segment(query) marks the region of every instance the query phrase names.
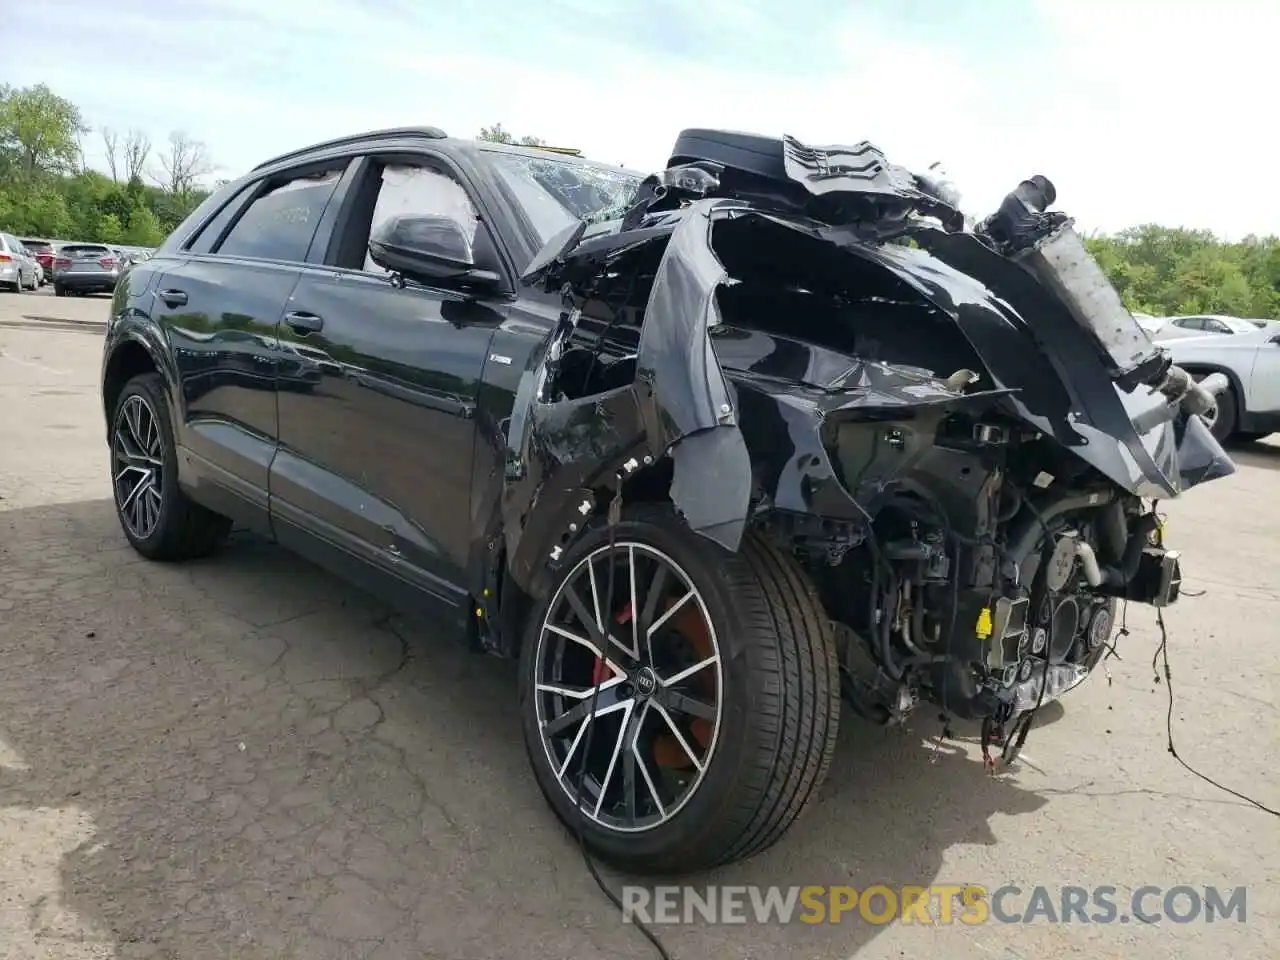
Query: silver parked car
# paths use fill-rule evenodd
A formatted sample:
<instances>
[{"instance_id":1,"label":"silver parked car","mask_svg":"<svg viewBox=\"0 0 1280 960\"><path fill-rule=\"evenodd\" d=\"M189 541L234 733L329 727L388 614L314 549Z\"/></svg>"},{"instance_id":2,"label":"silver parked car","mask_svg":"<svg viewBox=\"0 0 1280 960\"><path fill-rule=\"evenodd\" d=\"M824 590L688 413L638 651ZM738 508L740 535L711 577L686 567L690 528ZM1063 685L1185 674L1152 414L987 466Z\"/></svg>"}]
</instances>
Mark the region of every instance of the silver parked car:
<instances>
[{"instance_id":1,"label":"silver parked car","mask_svg":"<svg viewBox=\"0 0 1280 960\"><path fill-rule=\"evenodd\" d=\"M38 263L15 236L7 233L0 233L0 285L10 288L16 292L37 289L40 283L39 267Z\"/></svg>"},{"instance_id":2,"label":"silver parked car","mask_svg":"<svg viewBox=\"0 0 1280 960\"><path fill-rule=\"evenodd\" d=\"M53 280L56 296L96 292L113 292L122 270L121 255L115 250L106 244L68 243L61 246L54 262Z\"/></svg>"}]
</instances>

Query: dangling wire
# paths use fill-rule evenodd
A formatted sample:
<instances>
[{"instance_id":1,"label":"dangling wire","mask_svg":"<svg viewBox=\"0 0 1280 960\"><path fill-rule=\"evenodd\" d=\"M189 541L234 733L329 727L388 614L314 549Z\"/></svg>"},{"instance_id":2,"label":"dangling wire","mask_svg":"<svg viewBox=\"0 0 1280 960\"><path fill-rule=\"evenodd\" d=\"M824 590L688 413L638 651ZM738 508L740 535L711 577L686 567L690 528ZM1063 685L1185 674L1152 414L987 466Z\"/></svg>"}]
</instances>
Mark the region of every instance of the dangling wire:
<instances>
[{"instance_id":1,"label":"dangling wire","mask_svg":"<svg viewBox=\"0 0 1280 960\"><path fill-rule=\"evenodd\" d=\"M1224 785L1195 769L1178 754L1173 741L1172 720L1174 705L1174 697L1168 655L1168 635L1164 621L1162 608L1157 607L1156 611L1161 637L1160 643L1152 659L1152 670L1157 671L1157 661L1161 662L1165 685L1167 689L1168 702L1166 721L1167 750L1180 765L1193 775L1207 783L1271 815L1280 816L1280 811ZM1158 672L1155 680L1159 682Z\"/></svg>"},{"instance_id":2,"label":"dangling wire","mask_svg":"<svg viewBox=\"0 0 1280 960\"><path fill-rule=\"evenodd\" d=\"M611 639L610 625L614 599L616 562L614 554L616 543L616 530L621 518L622 494L622 476L619 472L616 477L615 494L609 505L607 515L608 539L607 554L609 561L605 600L602 616L603 623L597 625L600 630L600 657L603 669L596 671L588 715L584 721L588 726L583 742L577 772L576 831L579 848L587 868L600 889L619 911L625 912L625 908L620 898L607 884L601 875L586 843L586 819L583 808L586 767L595 727L599 693L609 671L607 665ZM659 938L639 917L631 919L653 946L663 960L671 960L671 956Z\"/></svg>"}]
</instances>

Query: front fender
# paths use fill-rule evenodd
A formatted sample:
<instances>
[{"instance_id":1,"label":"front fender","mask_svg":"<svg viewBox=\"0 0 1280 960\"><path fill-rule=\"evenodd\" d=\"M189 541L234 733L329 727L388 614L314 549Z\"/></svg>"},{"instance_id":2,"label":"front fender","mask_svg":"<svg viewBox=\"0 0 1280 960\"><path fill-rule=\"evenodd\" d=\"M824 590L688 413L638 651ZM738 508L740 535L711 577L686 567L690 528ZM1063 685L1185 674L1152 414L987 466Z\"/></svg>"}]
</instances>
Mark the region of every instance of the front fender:
<instances>
[{"instance_id":1,"label":"front fender","mask_svg":"<svg viewBox=\"0 0 1280 960\"><path fill-rule=\"evenodd\" d=\"M624 388L577 399L559 398L555 377L561 350L574 329L578 310L600 271L638 245L629 242L603 258L593 254L598 244L569 255L547 284L568 276L562 321L543 348L532 355L516 397L509 432L502 512L508 573L522 589L534 593L540 572L555 568L560 557L619 484L670 455L673 472L668 494L690 529L734 551L739 547L749 508L751 463L736 421L734 395L717 360L707 330L720 322L714 291L727 277L710 244L711 216L725 201L700 201L670 230L659 231L638 244L666 243L650 292L637 350L635 382Z\"/></svg>"}]
</instances>

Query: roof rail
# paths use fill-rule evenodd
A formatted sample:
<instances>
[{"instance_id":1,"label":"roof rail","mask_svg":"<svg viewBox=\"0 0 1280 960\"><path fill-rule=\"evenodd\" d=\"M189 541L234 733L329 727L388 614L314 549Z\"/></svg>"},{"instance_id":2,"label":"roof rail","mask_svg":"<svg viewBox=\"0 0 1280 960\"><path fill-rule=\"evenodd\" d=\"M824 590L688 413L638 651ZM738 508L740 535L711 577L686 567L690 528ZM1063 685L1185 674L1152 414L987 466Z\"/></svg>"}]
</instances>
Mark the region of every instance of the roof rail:
<instances>
[{"instance_id":1,"label":"roof rail","mask_svg":"<svg viewBox=\"0 0 1280 960\"><path fill-rule=\"evenodd\" d=\"M582 153L581 149L565 147L560 147L543 144L530 144L531 148L559 154L581 157Z\"/></svg>"},{"instance_id":2,"label":"roof rail","mask_svg":"<svg viewBox=\"0 0 1280 960\"><path fill-rule=\"evenodd\" d=\"M328 148L342 146L366 140L400 138L447 139L447 134L437 127L425 126L414 126L383 129L344 136L314 144L274 157L255 166L252 170L256 171L283 161Z\"/></svg>"}]
</instances>

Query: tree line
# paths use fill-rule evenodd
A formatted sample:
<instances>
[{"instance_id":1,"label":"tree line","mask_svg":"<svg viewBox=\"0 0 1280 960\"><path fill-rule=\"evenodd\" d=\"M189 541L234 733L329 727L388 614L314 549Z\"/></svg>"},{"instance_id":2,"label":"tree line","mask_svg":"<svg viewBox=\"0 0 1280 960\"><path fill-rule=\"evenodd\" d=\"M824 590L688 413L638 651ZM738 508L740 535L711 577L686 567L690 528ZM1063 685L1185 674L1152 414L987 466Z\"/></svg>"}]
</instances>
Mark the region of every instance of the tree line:
<instances>
[{"instance_id":1,"label":"tree line","mask_svg":"<svg viewBox=\"0 0 1280 960\"><path fill-rule=\"evenodd\" d=\"M0 228L19 236L114 243L150 247L158 245L209 193L200 182L215 169L204 144L182 131L173 131L163 145L154 145L143 130L91 129L78 106L42 84L21 88L0 84ZM107 167L105 172L90 168L84 157L90 137L99 137Z\"/></svg>"},{"instance_id":2,"label":"tree line","mask_svg":"<svg viewBox=\"0 0 1280 960\"><path fill-rule=\"evenodd\" d=\"M208 195L203 180L216 170L205 144L181 131L172 131L165 144L157 146L140 130L91 129L78 107L42 84L20 89L0 84L0 228L19 235L155 246ZM1113 234L1088 237L1088 246L1132 310L1162 316L1186 313L1212 313L1261 318L1280 318L1280 238L1251 236L1229 243L1208 230L1145 224ZM500 123L479 129L478 139L534 146L546 145L539 137L513 134ZM93 170L85 162L85 145L92 136L98 137L108 170Z\"/></svg>"}]
</instances>

